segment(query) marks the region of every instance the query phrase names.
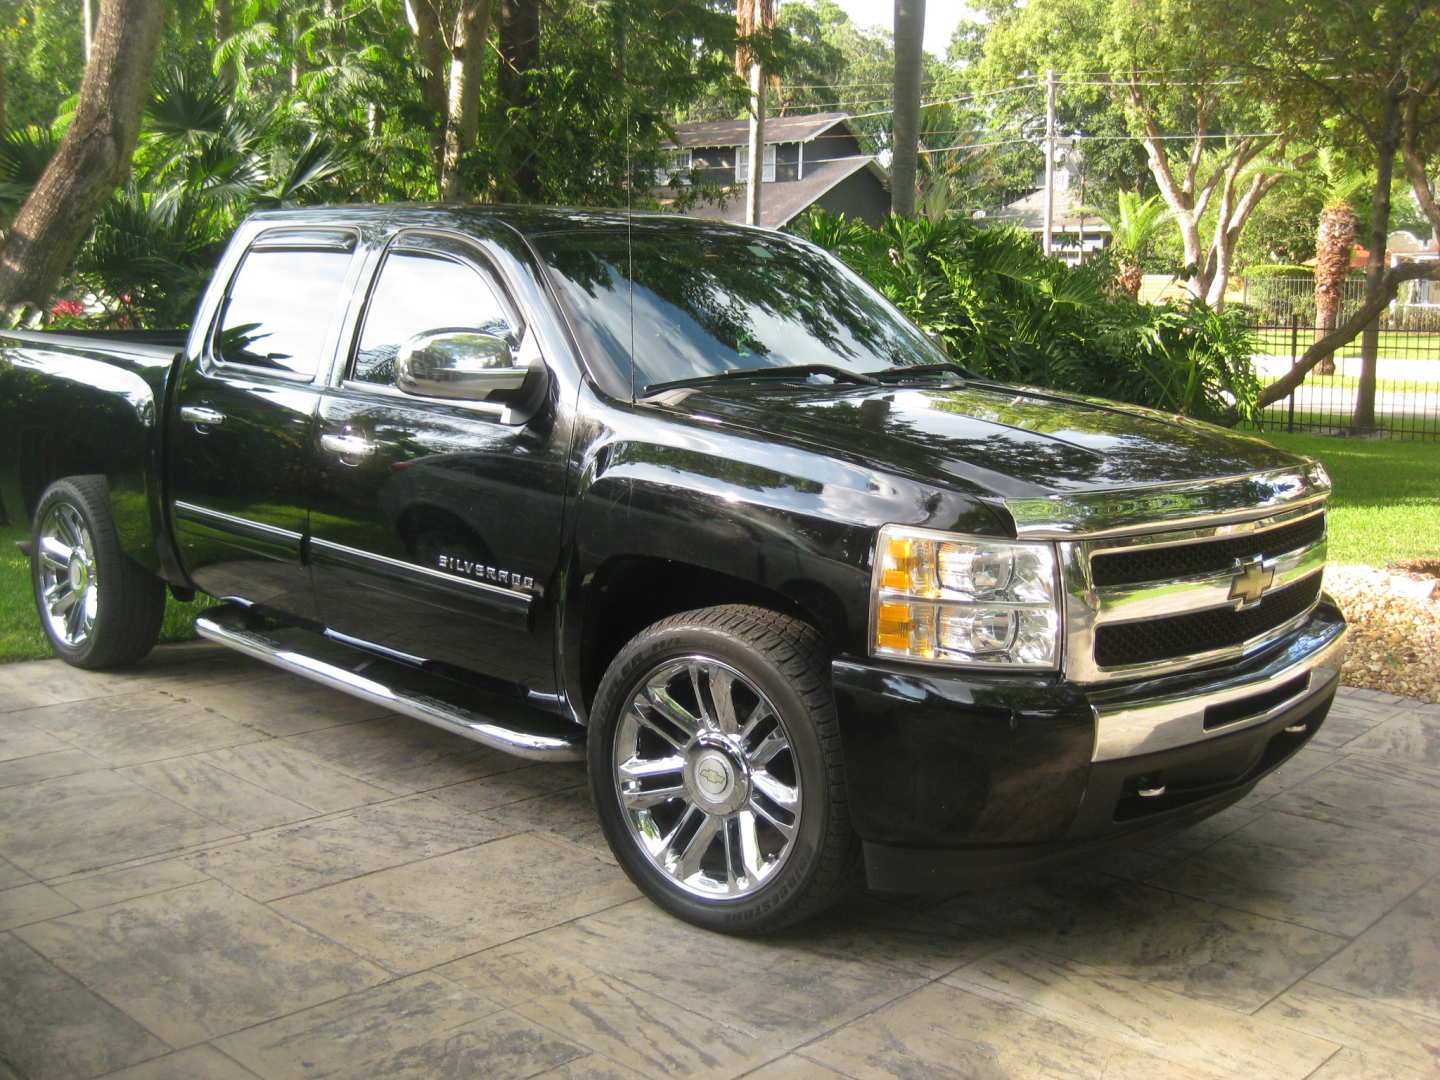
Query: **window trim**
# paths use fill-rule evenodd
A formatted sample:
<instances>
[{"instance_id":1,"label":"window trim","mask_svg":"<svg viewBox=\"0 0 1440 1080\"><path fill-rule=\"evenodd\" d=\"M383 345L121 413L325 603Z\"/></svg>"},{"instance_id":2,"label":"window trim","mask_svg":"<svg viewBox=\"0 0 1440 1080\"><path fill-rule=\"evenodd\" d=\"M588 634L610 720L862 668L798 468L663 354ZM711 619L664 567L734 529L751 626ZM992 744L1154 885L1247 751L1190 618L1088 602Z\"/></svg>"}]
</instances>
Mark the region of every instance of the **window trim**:
<instances>
[{"instance_id":1,"label":"window trim","mask_svg":"<svg viewBox=\"0 0 1440 1080\"><path fill-rule=\"evenodd\" d=\"M337 343L347 312L360 245L359 230L345 227L308 227L280 226L259 232L250 240L228 276L207 328L202 355L206 371L229 371L296 384L314 384L325 378L332 367ZM308 373L246 363L225 358L218 348L218 339L233 287L253 251L312 251L324 253L348 253L349 261L342 276L341 291L334 310L329 316L314 370Z\"/></svg>"},{"instance_id":2,"label":"window trim","mask_svg":"<svg viewBox=\"0 0 1440 1080\"><path fill-rule=\"evenodd\" d=\"M766 143L764 147L761 183L775 183L778 157L778 143ZM748 183L749 169L748 161L749 155L748 145L736 146L735 163L735 183Z\"/></svg>"}]
</instances>

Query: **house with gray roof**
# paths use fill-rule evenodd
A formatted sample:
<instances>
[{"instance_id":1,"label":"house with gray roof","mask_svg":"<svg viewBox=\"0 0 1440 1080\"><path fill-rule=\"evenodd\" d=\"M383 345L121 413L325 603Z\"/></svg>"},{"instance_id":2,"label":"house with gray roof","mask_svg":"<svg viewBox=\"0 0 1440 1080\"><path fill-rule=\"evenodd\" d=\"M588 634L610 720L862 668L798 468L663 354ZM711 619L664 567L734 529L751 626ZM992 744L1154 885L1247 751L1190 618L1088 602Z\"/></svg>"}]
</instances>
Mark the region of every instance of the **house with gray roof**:
<instances>
[{"instance_id":1,"label":"house with gray roof","mask_svg":"<svg viewBox=\"0 0 1440 1080\"><path fill-rule=\"evenodd\" d=\"M887 173L873 155L864 154L846 113L829 112L767 118L764 130L765 150L761 176L761 225L779 229L813 205L877 225L890 208ZM745 218L745 186L748 180L748 120L691 123L677 126L671 165L657 191L662 200L673 196L673 186L687 183L729 189L722 201L703 200L683 211L686 215L742 223Z\"/></svg>"}]
</instances>

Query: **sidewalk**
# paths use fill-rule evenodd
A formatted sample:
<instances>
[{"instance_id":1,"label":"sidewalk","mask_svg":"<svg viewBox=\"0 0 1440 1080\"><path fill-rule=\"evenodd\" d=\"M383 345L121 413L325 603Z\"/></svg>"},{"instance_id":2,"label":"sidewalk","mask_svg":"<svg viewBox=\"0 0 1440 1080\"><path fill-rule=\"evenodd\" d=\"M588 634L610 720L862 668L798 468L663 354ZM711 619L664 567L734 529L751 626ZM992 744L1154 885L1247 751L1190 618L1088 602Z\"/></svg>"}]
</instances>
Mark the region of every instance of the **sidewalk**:
<instances>
[{"instance_id":1,"label":"sidewalk","mask_svg":"<svg viewBox=\"0 0 1440 1080\"><path fill-rule=\"evenodd\" d=\"M531 765L352 700L206 644L163 647L133 675L89 675L50 661L0 667L0 1078L168 1080L312 1077L621 1078L678 1076L788 1078L1212 1077L1418 1080L1440 1074L1440 707L1346 689L1316 741L1240 804L1165 843L1016 888L933 901L858 895L837 912L776 939L749 942L707 934L664 916L638 895L605 852L578 766Z\"/></svg>"}]
</instances>

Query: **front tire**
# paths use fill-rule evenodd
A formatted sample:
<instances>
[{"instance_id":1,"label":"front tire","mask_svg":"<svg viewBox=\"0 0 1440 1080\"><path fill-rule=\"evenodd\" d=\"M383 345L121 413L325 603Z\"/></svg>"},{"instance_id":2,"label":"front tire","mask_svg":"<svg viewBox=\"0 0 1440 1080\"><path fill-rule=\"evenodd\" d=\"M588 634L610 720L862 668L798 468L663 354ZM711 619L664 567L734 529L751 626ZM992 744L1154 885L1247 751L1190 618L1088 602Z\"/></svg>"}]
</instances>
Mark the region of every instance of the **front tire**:
<instances>
[{"instance_id":1,"label":"front tire","mask_svg":"<svg viewBox=\"0 0 1440 1080\"><path fill-rule=\"evenodd\" d=\"M589 775L601 825L621 867L648 897L671 914L707 929L739 934L770 933L808 917L839 899L855 864L855 843L849 820L839 734L829 682L829 658L819 633L800 620L758 607L728 605L683 613L657 622L628 643L609 666L597 694L588 737Z\"/></svg>"},{"instance_id":2,"label":"front tire","mask_svg":"<svg viewBox=\"0 0 1440 1080\"><path fill-rule=\"evenodd\" d=\"M44 492L35 511L31 563L33 592L42 627L56 655L74 667L101 669L129 666L146 656L158 639L165 603L164 583L131 561L120 547L111 512L107 484L103 476L76 476L57 481Z\"/></svg>"}]
</instances>

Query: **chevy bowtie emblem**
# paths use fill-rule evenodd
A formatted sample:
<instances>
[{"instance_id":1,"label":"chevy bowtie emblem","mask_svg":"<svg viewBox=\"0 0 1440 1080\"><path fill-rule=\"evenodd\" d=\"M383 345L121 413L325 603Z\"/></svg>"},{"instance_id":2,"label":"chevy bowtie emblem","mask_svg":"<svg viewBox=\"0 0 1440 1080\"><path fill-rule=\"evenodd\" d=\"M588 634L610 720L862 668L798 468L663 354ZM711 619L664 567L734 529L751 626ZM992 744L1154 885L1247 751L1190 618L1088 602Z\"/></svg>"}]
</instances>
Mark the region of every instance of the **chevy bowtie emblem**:
<instances>
[{"instance_id":1,"label":"chevy bowtie emblem","mask_svg":"<svg viewBox=\"0 0 1440 1080\"><path fill-rule=\"evenodd\" d=\"M1264 568L1262 556L1255 557L1237 562L1236 575L1232 581L1229 597L1235 604L1235 610L1245 610L1259 603L1263 595L1274 583L1275 573L1273 568Z\"/></svg>"}]
</instances>

